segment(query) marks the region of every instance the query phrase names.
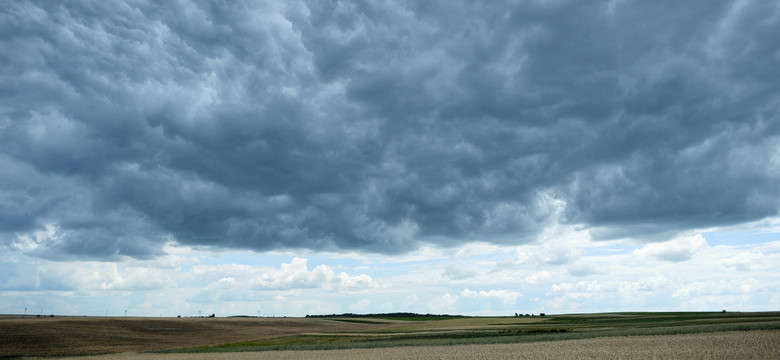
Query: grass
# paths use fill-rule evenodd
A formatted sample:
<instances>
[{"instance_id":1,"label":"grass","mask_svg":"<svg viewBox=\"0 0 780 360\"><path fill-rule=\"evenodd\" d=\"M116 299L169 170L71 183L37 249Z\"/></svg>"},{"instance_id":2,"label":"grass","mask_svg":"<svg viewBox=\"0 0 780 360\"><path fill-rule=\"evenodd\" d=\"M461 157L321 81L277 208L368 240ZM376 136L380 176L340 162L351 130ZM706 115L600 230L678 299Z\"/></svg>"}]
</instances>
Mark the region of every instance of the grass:
<instances>
[{"instance_id":1,"label":"grass","mask_svg":"<svg viewBox=\"0 0 780 360\"><path fill-rule=\"evenodd\" d=\"M192 353L279 350L318 350L451 345L484 344L501 344L597 338L603 337L693 334L732 331L780 330L780 313L700 313L627 313L563 315L542 317L492 318L479 317L402 321L376 329L339 333L288 336L262 340L201 347L155 351L167 353ZM344 319L334 318L329 320L368 323L375 320L378 324L387 319Z\"/></svg>"}]
</instances>

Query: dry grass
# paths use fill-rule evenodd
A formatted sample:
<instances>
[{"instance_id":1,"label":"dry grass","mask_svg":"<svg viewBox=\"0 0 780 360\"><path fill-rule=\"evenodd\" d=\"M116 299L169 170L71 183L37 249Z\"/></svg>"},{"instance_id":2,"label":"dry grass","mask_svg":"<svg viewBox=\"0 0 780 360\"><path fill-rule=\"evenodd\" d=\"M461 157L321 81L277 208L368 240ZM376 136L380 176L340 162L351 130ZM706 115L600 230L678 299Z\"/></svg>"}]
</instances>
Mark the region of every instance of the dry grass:
<instances>
[{"instance_id":1,"label":"dry grass","mask_svg":"<svg viewBox=\"0 0 780 360\"><path fill-rule=\"evenodd\" d=\"M272 338L310 332L341 331L361 331L369 329L376 329L384 325L338 322L327 320L295 318L147 318L43 317L0 316L0 357L23 356L37 356L84 355L190 347Z\"/></svg>"},{"instance_id":2,"label":"dry grass","mask_svg":"<svg viewBox=\"0 0 780 360\"><path fill-rule=\"evenodd\" d=\"M98 360L139 360L162 359L168 360L189 359L319 359L323 360L336 359L564 359L738 359L780 359L780 330L770 331L749 331L696 334L626 337L616 337L533 343L482 345L414 347L313 351L293 351L181 354L137 354L133 353L86 357L73 359Z\"/></svg>"}]
</instances>

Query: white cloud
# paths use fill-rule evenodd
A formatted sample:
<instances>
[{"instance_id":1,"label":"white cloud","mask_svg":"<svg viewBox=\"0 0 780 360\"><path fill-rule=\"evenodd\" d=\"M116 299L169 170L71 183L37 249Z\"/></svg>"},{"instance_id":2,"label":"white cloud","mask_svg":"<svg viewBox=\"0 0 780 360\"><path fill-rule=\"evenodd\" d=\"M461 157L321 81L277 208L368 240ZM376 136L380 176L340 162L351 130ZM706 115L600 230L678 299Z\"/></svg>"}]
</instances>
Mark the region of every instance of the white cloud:
<instances>
[{"instance_id":1,"label":"white cloud","mask_svg":"<svg viewBox=\"0 0 780 360\"><path fill-rule=\"evenodd\" d=\"M481 300L493 298L499 299L500 301L506 305L513 305L520 296L521 298L521 294L515 291L507 290L499 290L479 291L479 292L470 290L467 288L462 291L460 295L465 298L474 299L479 299Z\"/></svg>"},{"instance_id":2,"label":"white cloud","mask_svg":"<svg viewBox=\"0 0 780 360\"><path fill-rule=\"evenodd\" d=\"M642 290L654 290L659 289L665 286L669 283L668 279L662 274L656 274L656 275L643 279Z\"/></svg>"},{"instance_id":3,"label":"white cloud","mask_svg":"<svg viewBox=\"0 0 780 360\"><path fill-rule=\"evenodd\" d=\"M226 277L228 278L222 278L220 279L216 282L211 284L212 287L223 288L234 288L240 285L236 280L234 277Z\"/></svg>"},{"instance_id":4,"label":"white cloud","mask_svg":"<svg viewBox=\"0 0 780 360\"><path fill-rule=\"evenodd\" d=\"M534 272L528 275L524 278L524 281L529 284L535 284L547 281L551 278L551 273L543 270L543 271Z\"/></svg>"},{"instance_id":5,"label":"white cloud","mask_svg":"<svg viewBox=\"0 0 780 360\"><path fill-rule=\"evenodd\" d=\"M307 265L308 260L304 258L296 258L292 259L290 263L282 263L279 269L265 272L255 279L254 285L261 288L285 289L294 288L310 288L322 286L327 279L333 279L335 275L330 267L322 265L316 267L311 271L308 270Z\"/></svg>"},{"instance_id":6,"label":"white cloud","mask_svg":"<svg viewBox=\"0 0 780 360\"><path fill-rule=\"evenodd\" d=\"M744 271L755 271L764 268L768 265L766 261L766 256L760 253L752 252L741 252L733 256L722 260L721 260L720 264L729 269Z\"/></svg>"},{"instance_id":7,"label":"white cloud","mask_svg":"<svg viewBox=\"0 0 780 360\"><path fill-rule=\"evenodd\" d=\"M768 242L754 245L752 248L757 251L761 251L763 253L780 253L780 241L770 241L772 242Z\"/></svg>"},{"instance_id":8,"label":"white cloud","mask_svg":"<svg viewBox=\"0 0 780 360\"><path fill-rule=\"evenodd\" d=\"M256 314L262 303L263 315L299 315L319 313L406 311L478 315L506 315L517 311L559 313L586 311L664 310L701 309L767 310L773 307L780 284L776 281L777 243L767 242L745 242L701 248L687 261L659 262L647 252L640 257L623 239L605 247L608 242L564 239L554 244L529 244L518 246L496 246L492 252L482 246L479 253L453 258L458 249L394 256L357 254L353 257L313 253L297 258L292 253L198 252L185 248L170 248L171 255L150 260L127 260L115 263L93 262L58 262L26 257L22 253L0 262L0 285L5 304L0 304L0 311L23 311L25 296L22 291L34 290L53 298L61 296L71 297L92 315L103 314L104 304L116 304L106 310L115 314L125 308L138 315L212 313L219 316L233 314ZM547 262L547 250L576 247L580 259L565 267ZM532 261L501 261L513 253L545 256L534 257ZM471 277L452 280L458 270L467 270ZM106 300L110 294L123 294L121 301ZM696 236L678 242L696 245ZM83 313L63 307L62 313ZM717 281L710 281L714 272L719 274ZM58 306L52 301L45 308ZM255 264L278 264L274 266L259 266ZM751 232L739 239L749 239Z\"/></svg>"},{"instance_id":9,"label":"white cloud","mask_svg":"<svg viewBox=\"0 0 780 360\"><path fill-rule=\"evenodd\" d=\"M344 272L337 275L330 266L320 265L309 271L307 265L309 259L296 257L292 259L290 263L282 263L279 269L264 269L252 280L252 284L255 288L272 289L321 288L328 290L349 290L365 288L373 286L373 281L370 276L364 274L351 276Z\"/></svg>"},{"instance_id":10,"label":"white cloud","mask_svg":"<svg viewBox=\"0 0 780 360\"><path fill-rule=\"evenodd\" d=\"M776 294L770 299L769 303L774 305L776 307L780 306L780 294Z\"/></svg>"},{"instance_id":11,"label":"white cloud","mask_svg":"<svg viewBox=\"0 0 780 360\"><path fill-rule=\"evenodd\" d=\"M777 292L780 288L780 284L777 280L769 281L750 278L735 278L732 277L724 279L696 281L681 287L674 293L674 297L686 298L697 297L721 295L752 295L761 292Z\"/></svg>"},{"instance_id":12,"label":"white cloud","mask_svg":"<svg viewBox=\"0 0 780 360\"><path fill-rule=\"evenodd\" d=\"M106 284L106 288L125 290L139 290L160 289L172 283L170 279L170 275L167 270L148 267L140 267L136 266L124 268L123 270L117 270L115 264L110 264L111 271L110 273L112 277L111 282Z\"/></svg>"},{"instance_id":13,"label":"white cloud","mask_svg":"<svg viewBox=\"0 0 780 360\"><path fill-rule=\"evenodd\" d=\"M473 267L462 266L458 266L454 264L448 264L445 269L444 276L452 280L459 280L471 278L478 275L480 272L479 270Z\"/></svg>"},{"instance_id":14,"label":"white cloud","mask_svg":"<svg viewBox=\"0 0 780 360\"><path fill-rule=\"evenodd\" d=\"M371 305L371 301L367 299L363 299L349 306L349 310L350 309L354 311L367 311L369 310Z\"/></svg>"},{"instance_id":15,"label":"white cloud","mask_svg":"<svg viewBox=\"0 0 780 360\"><path fill-rule=\"evenodd\" d=\"M568 267L567 271L570 275L575 276L587 276L591 275L600 274L601 272L597 267L589 264L573 264Z\"/></svg>"},{"instance_id":16,"label":"white cloud","mask_svg":"<svg viewBox=\"0 0 780 360\"><path fill-rule=\"evenodd\" d=\"M9 277L0 276L0 288L11 289L66 291L109 290L123 290L142 291L160 289L173 285L171 277L172 270L137 264L130 266L120 263L78 262L68 263L43 261L29 264L4 264L3 269Z\"/></svg>"},{"instance_id":17,"label":"white cloud","mask_svg":"<svg viewBox=\"0 0 780 360\"><path fill-rule=\"evenodd\" d=\"M475 256L489 254L500 251L501 247L492 244L480 242L474 243L467 243L456 250L454 257L462 261L468 261L471 256Z\"/></svg>"},{"instance_id":18,"label":"white cloud","mask_svg":"<svg viewBox=\"0 0 780 360\"><path fill-rule=\"evenodd\" d=\"M553 293L563 293L575 296L574 294L583 294L578 296L590 297L593 294L599 293L612 292L616 291L619 285L619 282L612 281L608 282L596 281L581 281L575 284L571 283L564 283L552 285L551 289Z\"/></svg>"},{"instance_id":19,"label":"white cloud","mask_svg":"<svg viewBox=\"0 0 780 360\"><path fill-rule=\"evenodd\" d=\"M351 276L342 271L334 280L335 285L342 290L367 288L374 285L372 278L366 274L362 274L354 276Z\"/></svg>"},{"instance_id":20,"label":"white cloud","mask_svg":"<svg viewBox=\"0 0 780 360\"><path fill-rule=\"evenodd\" d=\"M561 294L564 298L573 299L620 299L633 301L637 304L641 303L644 297L650 296L657 291L665 287L668 283L666 277L661 274L657 274L653 276L644 278L637 281L613 280L586 280L575 283L563 283L551 285L551 294ZM646 294L640 296L640 292Z\"/></svg>"},{"instance_id":21,"label":"white cloud","mask_svg":"<svg viewBox=\"0 0 780 360\"><path fill-rule=\"evenodd\" d=\"M459 301L458 295L453 295L449 293L444 294L444 295L433 298L428 304L430 309L435 313L455 313L457 310L457 305Z\"/></svg>"},{"instance_id":22,"label":"white cloud","mask_svg":"<svg viewBox=\"0 0 780 360\"><path fill-rule=\"evenodd\" d=\"M635 250L633 254L643 257L652 258L665 261L678 262L688 260L693 257L695 253L709 248L705 238L700 234L695 234L697 235L676 238L672 240L660 243L654 243L646 245L640 249Z\"/></svg>"},{"instance_id":23,"label":"white cloud","mask_svg":"<svg viewBox=\"0 0 780 360\"><path fill-rule=\"evenodd\" d=\"M10 243L10 248L19 251L32 251L41 246L51 245L51 243L56 242L62 237L62 230L55 224L46 224L44 229L35 231L30 234L21 234L17 236L15 240Z\"/></svg>"}]
</instances>

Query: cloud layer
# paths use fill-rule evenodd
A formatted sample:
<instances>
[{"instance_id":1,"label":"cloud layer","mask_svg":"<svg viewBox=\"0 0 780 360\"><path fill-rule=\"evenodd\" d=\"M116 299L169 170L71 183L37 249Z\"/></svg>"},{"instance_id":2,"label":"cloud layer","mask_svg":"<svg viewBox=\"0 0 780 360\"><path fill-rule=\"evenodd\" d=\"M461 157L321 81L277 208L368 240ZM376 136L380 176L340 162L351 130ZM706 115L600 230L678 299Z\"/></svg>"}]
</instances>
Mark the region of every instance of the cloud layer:
<instances>
[{"instance_id":1,"label":"cloud layer","mask_svg":"<svg viewBox=\"0 0 780 360\"><path fill-rule=\"evenodd\" d=\"M155 258L167 244L266 251L276 249L352 250L390 254L407 252L425 243L450 247L477 239L498 244L522 244L538 238L544 229L556 223L584 226L595 238L656 237L696 228L743 223L777 215L780 202L780 44L780 5L761 1L710 1L705 3L536 1L475 3L446 1L365 3L280 1L240 2L227 7L205 2L85 2L58 4L18 1L0 6L0 177L0 246L53 259ZM677 256L659 247L645 249L646 254L671 261Z\"/></svg>"},{"instance_id":2,"label":"cloud layer","mask_svg":"<svg viewBox=\"0 0 780 360\"><path fill-rule=\"evenodd\" d=\"M643 246L626 246L622 240L595 242L572 233L559 241L511 246L469 243L456 254L450 249L426 247L408 255L318 254L306 257L275 252L259 254L247 250L210 252L183 247L166 247L166 255L147 260L127 259L121 262L89 261L54 261L17 253L0 259L0 313L33 313L65 315L121 315L126 309L129 316L193 316L197 314L283 316L302 316L308 314L404 312L507 316L517 313L564 313L634 311L768 311L780 306L780 245L775 232L772 240L756 243L756 238L745 232L737 234L745 243L721 246L722 238L714 233L701 234ZM579 255L552 263L546 254L556 253L557 248L579 250ZM691 251L692 255L684 260L676 260Z\"/></svg>"}]
</instances>

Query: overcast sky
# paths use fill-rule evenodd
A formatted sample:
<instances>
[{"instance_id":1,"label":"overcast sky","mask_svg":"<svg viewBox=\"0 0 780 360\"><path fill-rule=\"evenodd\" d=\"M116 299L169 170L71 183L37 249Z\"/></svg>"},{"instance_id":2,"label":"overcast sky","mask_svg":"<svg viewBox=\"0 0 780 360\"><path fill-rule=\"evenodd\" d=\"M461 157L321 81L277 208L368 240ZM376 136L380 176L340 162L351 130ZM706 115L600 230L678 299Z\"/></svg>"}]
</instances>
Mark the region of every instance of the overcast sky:
<instances>
[{"instance_id":1,"label":"overcast sky","mask_svg":"<svg viewBox=\"0 0 780 360\"><path fill-rule=\"evenodd\" d=\"M0 313L116 314L151 315L233 314L302 315L315 313L404 311L475 314L633 310L777 310L780 304L780 3L772 1L586 1L564 0L490 1L231 1L132 1L7 1L0 8Z\"/></svg>"}]
</instances>

